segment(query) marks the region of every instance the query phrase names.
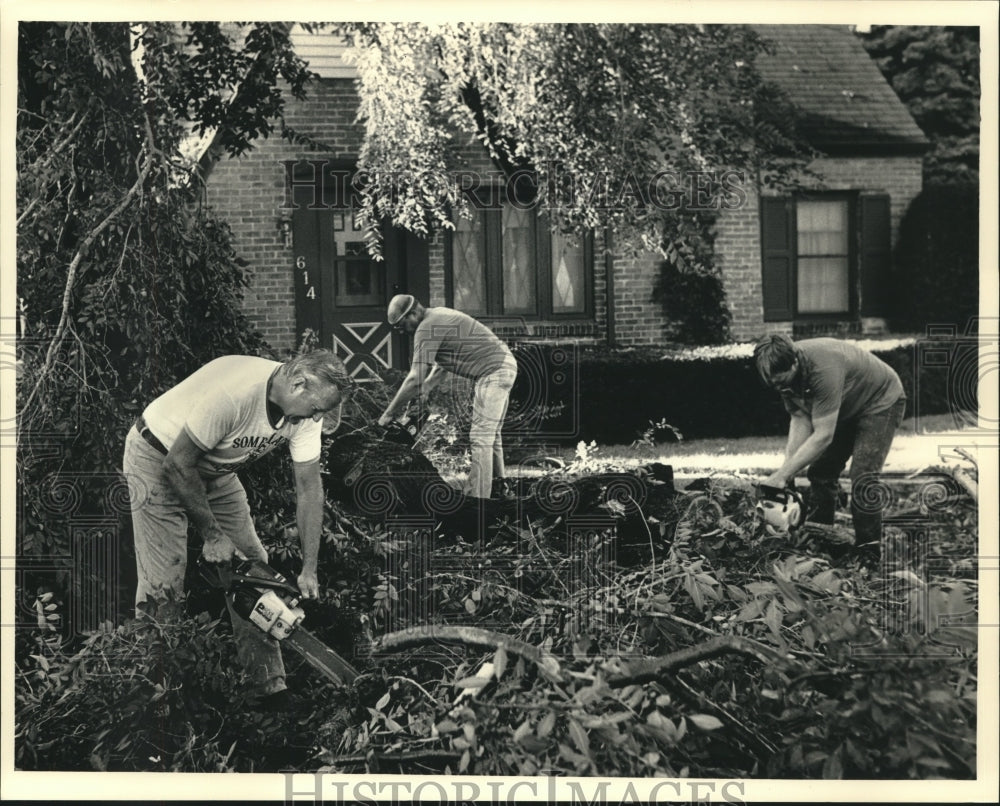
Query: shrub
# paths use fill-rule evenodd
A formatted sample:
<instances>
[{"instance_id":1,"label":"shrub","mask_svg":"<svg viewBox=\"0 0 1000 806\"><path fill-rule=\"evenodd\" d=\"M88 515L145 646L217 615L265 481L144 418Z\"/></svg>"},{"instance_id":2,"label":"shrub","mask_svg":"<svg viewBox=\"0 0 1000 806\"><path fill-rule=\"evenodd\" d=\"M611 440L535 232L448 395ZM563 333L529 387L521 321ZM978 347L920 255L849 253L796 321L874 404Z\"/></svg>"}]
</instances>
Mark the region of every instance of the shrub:
<instances>
[{"instance_id":1,"label":"shrub","mask_svg":"<svg viewBox=\"0 0 1000 806\"><path fill-rule=\"evenodd\" d=\"M778 435L786 432L788 419L778 396L760 381L748 352L736 346L729 352L692 359L689 354L664 355L663 350L645 349L577 348L571 345L531 345L535 350L545 352L561 351L575 357L579 388L576 399L548 400L554 406L562 402L563 409L548 420L540 423L535 439L542 442L572 444L581 439L614 444L630 444L652 422L666 421L683 432L685 439ZM918 386L916 378L919 342L876 352L878 356L899 373L909 401L906 415L947 413L954 392L949 372L935 372L921 366ZM512 391L511 410L519 408L517 397L527 395L533 380L523 373ZM513 428L508 416L507 429Z\"/></svg>"},{"instance_id":2,"label":"shrub","mask_svg":"<svg viewBox=\"0 0 1000 806\"><path fill-rule=\"evenodd\" d=\"M926 185L910 206L902 220L894 262L893 284L896 307L892 317L895 328L923 330L928 323L955 324L961 330L970 318L978 315L979 303L978 217L979 211L978 185L974 184Z\"/></svg>"},{"instance_id":3,"label":"shrub","mask_svg":"<svg viewBox=\"0 0 1000 806\"><path fill-rule=\"evenodd\" d=\"M729 340L731 315L725 303L725 291L720 277L714 274L701 273L680 270L672 263L665 261L660 264L660 274L654 289L653 298L661 303L668 322L664 335L673 342L692 345L725 343Z\"/></svg>"}]
</instances>

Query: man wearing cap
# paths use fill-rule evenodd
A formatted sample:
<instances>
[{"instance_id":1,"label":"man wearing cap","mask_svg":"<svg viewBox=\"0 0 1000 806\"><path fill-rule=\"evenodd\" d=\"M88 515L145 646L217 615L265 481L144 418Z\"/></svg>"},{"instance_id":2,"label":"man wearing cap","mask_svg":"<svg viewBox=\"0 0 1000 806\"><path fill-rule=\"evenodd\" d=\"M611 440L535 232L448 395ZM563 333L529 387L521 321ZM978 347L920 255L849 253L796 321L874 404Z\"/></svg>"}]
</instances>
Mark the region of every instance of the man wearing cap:
<instances>
[{"instance_id":1,"label":"man wearing cap","mask_svg":"<svg viewBox=\"0 0 1000 806\"><path fill-rule=\"evenodd\" d=\"M304 598L318 597L317 567L324 501L320 472L321 432L324 415L339 424L342 399L351 382L341 361L328 350L318 350L281 363L254 356L224 356L211 361L150 403L127 435L122 467L129 484L138 576L136 614L164 619L179 613L177 601L183 595L189 521L197 527L204 540L202 556L211 563L228 562L235 553L267 563L267 553L257 536L244 489L235 473L247 463L287 443L292 457L297 503L297 525L304 563L297 582ZM284 669L278 643L237 615L227 597L238 655L255 688L253 693L264 707L280 707L286 687Z\"/></svg>"},{"instance_id":2,"label":"man wearing cap","mask_svg":"<svg viewBox=\"0 0 1000 806\"><path fill-rule=\"evenodd\" d=\"M879 497L872 494L905 408L906 398L898 374L877 356L846 341L830 338L816 338L793 343L788 337L778 334L765 337L755 346L754 357L760 377L779 393L791 418L783 465L763 483L782 488L807 466L810 489L811 521L833 524L839 489L839 475L851 457L850 477L852 484L851 506L857 545L880 543L882 518Z\"/></svg>"},{"instance_id":3,"label":"man wearing cap","mask_svg":"<svg viewBox=\"0 0 1000 806\"><path fill-rule=\"evenodd\" d=\"M471 468L463 489L466 496L487 499L502 484L505 474L501 429L508 405L510 391L517 375L517 363L507 346L487 327L465 313L444 306L426 308L412 295L403 294L394 296L388 307L388 322L397 330L414 334L414 349L411 370L379 420L380 425L386 426L402 411L410 400L418 395L424 402L440 380L444 370L475 381L472 420L470 428Z\"/></svg>"}]
</instances>

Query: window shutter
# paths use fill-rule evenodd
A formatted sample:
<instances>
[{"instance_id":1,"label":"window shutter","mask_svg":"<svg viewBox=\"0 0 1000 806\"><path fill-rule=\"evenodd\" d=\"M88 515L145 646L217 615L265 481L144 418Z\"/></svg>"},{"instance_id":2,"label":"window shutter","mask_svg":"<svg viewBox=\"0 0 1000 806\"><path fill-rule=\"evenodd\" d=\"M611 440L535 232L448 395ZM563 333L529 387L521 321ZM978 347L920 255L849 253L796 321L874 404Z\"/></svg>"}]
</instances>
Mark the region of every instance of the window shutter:
<instances>
[{"instance_id":1,"label":"window shutter","mask_svg":"<svg viewBox=\"0 0 1000 806\"><path fill-rule=\"evenodd\" d=\"M891 297L890 200L887 195L861 196L860 249L860 288L861 292L860 311L863 316L887 316Z\"/></svg>"},{"instance_id":2,"label":"window shutter","mask_svg":"<svg viewBox=\"0 0 1000 806\"><path fill-rule=\"evenodd\" d=\"M790 199L761 197L762 290L764 321L786 321L793 318L794 308L794 260L795 244Z\"/></svg>"}]
</instances>

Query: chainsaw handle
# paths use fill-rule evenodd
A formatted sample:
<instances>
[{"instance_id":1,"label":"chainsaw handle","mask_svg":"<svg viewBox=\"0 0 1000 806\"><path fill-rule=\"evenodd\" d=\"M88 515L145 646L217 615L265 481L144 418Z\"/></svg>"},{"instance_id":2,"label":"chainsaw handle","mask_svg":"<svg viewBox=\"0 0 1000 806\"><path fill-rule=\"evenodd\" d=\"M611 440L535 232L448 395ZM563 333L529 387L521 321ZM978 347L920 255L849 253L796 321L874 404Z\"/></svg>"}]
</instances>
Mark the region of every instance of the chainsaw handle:
<instances>
[{"instance_id":1,"label":"chainsaw handle","mask_svg":"<svg viewBox=\"0 0 1000 806\"><path fill-rule=\"evenodd\" d=\"M250 575L235 573L232 574L233 584L246 585L258 588L265 588L283 591L298 597L302 596L301 591L295 586L290 583L272 579Z\"/></svg>"},{"instance_id":2,"label":"chainsaw handle","mask_svg":"<svg viewBox=\"0 0 1000 806\"><path fill-rule=\"evenodd\" d=\"M282 579L261 576L250 573L240 573L236 568L247 561L234 558L231 563L212 563L199 556L197 563L200 574L211 586L230 592L237 586L247 586L281 591L298 598L302 597L301 591L294 585Z\"/></svg>"}]
</instances>

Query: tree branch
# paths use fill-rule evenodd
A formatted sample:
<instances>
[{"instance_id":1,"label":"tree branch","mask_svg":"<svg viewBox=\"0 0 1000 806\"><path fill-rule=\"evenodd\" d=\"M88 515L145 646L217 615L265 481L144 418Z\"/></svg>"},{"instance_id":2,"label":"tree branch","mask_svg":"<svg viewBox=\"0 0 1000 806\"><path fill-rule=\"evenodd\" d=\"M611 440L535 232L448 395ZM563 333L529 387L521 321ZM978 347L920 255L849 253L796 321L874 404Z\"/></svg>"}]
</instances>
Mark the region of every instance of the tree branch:
<instances>
[{"instance_id":1,"label":"tree branch","mask_svg":"<svg viewBox=\"0 0 1000 806\"><path fill-rule=\"evenodd\" d=\"M71 131L60 141L46 152L46 156L40 165L31 166L36 173L42 173L54 159L75 137L89 116L91 110L87 110L76 123ZM16 220L16 226L20 226L24 220L38 204L43 194L39 190L28 206Z\"/></svg>"},{"instance_id":2,"label":"tree branch","mask_svg":"<svg viewBox=\"0 0 1000 806\"><path fill-rule=\"evenodd\" d=\"M53 363L65 337L70 314L72 296L80 263L96 239L128 206L136 195L140 192L153 165L153 156L150 152L135 182L129 189L121 200L111 211L86 237L80 245L70 263L62 300L62 309L59 322L52 340L47 350L45 360L37 379L21 410L22 413L28 410L52 368Z\"/></svg>"},{"instance_id":3,"label":"tree branch","mask_svg":"<svg viewBox=\"0 0 1000 806\"><path fill-rule=\"evenodd\" d=\"M434 643L448 643L483 648L498 649L503 647L506 651L529 660L545 671L557 677L561 676L558 662L554 657L532 645L513 637L474 627L447 625L432 625L410 628L383 636L376 641L375 652L394 652Z\"/></svg>"},{"instance_id":4,"label":"tree branch","mask_svg":"<svg viewBox=\"0 0 1000 806\"><path fill-rule=\"evenodd\" d=\"M652 682L669 672L692 665L704 660L726 654L740 654L752 656L767 665L776 666L782 670L792 667L792 662L783 655L761 643L737 636L720 636L697 645L678 650L660 658L639 660L628 664L628 672L610 676L607 680L608 685L614 689L637 683Z\"/></svg>"}]
</instances>

